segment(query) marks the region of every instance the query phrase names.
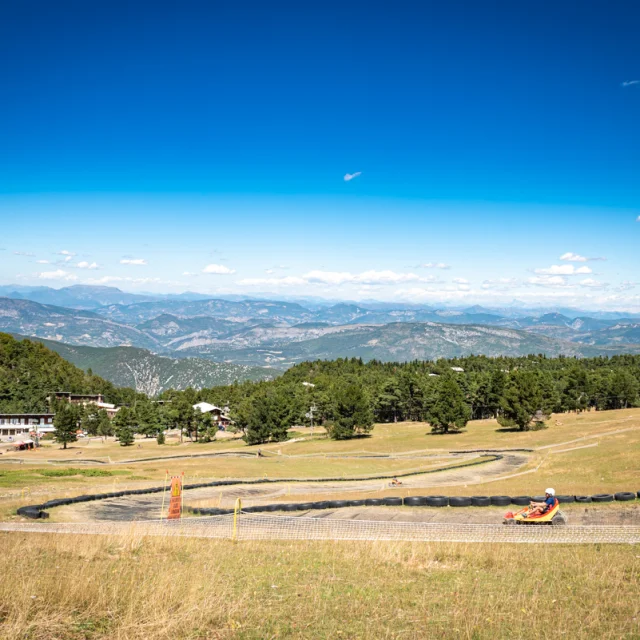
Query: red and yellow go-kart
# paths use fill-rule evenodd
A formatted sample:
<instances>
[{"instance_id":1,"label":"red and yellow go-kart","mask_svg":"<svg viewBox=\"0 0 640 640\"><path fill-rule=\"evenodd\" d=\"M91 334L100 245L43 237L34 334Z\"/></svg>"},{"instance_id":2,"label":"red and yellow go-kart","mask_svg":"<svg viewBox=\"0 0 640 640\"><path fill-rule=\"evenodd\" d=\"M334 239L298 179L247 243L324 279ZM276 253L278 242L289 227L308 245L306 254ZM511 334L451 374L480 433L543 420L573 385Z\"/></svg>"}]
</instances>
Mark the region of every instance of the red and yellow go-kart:
<instances>
[{"instance_id":1,"label":"red and yellow go-kart","mask_svg":"<svg viewBox=\"0 0 640 640\"><path fill-rule=\"evenodd\" d=\"M507 512L504 517L503 523L508 525L515 524L545 524L557 526L561 526L567 524L567 517L559 510L559 502L556 497L554 505L542 513L530 513L533 511L531 507L527 507L515 513L511 512Z\"/></svg>"}]
</instances>

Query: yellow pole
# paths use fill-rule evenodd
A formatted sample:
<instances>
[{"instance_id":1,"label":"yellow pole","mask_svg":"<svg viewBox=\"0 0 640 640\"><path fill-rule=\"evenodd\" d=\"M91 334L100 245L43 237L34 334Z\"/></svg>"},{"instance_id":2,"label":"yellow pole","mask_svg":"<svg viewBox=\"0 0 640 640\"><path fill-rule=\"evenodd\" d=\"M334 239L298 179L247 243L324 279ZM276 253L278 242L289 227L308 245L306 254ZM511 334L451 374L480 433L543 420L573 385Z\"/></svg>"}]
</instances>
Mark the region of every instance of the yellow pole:
<instances>
[{"instance_id":1,"label":"yellow pole","mask_svg":"<svg viewBox=\"0 0 640 640\"><path fill-rule=\"evenodd\" d=\"M168 474L169 474L168 469L165 474L163 489L162 505L161 510L161 520L164 516L164 511L165 499L166 489Z\"/></svg>"},{"instance_id":2,"label":"yellow pole","mask_svg":"<svg viewBox=\"0 0 640 640\"><path fill-rule=\"evenodd\" d=\"M181 498L180 515L180 519L182 519L183 512L184 494L184 472L182 472L181 489Z\"/></svg>"},{"instance_id":3,"label":"yellow pole","mask_svg":"<svg viewBox=\"0 0 640 640\"><path fill-rule=\"evenodd\" d=\"M240 498L237 498L235 505L234 511L233 532L232 537L233 541L237 541L237 526L238 514L241 510L242 506Z\"/></svg>"}]
</instances>

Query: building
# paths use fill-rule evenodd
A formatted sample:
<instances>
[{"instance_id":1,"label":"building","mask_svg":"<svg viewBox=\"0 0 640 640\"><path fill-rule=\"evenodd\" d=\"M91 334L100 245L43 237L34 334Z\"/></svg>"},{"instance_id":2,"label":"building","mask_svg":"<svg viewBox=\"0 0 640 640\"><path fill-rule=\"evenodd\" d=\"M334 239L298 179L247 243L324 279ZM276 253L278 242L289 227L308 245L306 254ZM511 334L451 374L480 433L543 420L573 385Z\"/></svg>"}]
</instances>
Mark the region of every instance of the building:
<instances>
[{"instance_id":1,"label":"building","mask_svg":"<svg viewBox=\"0 0 640 640\"><path fill-rule=\"evenodd\" d=\"M104 398L102 394L76 394L69 392L55 392L55 398L59 400L66 400L73 404L97 404L104 403Z\"/></svg>"},{"instance_id":2,"label":"building","mask_svg":"<svg viewBox=\"0 0 640 640\"><path fill-rule=\"evenodd\" d=\"M226 407L223 409L205 402L202 402L192 406L194 410L198 410L202 413L211 413L214 424L219 428L217 429L225 430L233 422L226 413L230 410Z\"/></svg>"},{"instance_id":3,"label":"building","mask_svg":"<svg viewBox=\"0 0 640 640\"><path fill-rule=\"evenodd\" d=\"M53 423L54 414L50 413L32 413L30 414L0 414L0 441L14 441L17 439L25 439L29 438L30 434L43 435L47 433L52 433L55 429Z\"/></svg>"},{"instance_id":4,"label":"building","mask_svg":"<svg viewBox=\"0 0 640 640\"><path fill-rule=\"evenodd\" d=\"M104 398L102 394L76 394L69 392L56 392L54 397L58 400L65 400L72 404L79 404L86 405L90 404L106 411L107 415L111 420L120 409L113 404L104 402Z\"/></svg>"}]
</instances>

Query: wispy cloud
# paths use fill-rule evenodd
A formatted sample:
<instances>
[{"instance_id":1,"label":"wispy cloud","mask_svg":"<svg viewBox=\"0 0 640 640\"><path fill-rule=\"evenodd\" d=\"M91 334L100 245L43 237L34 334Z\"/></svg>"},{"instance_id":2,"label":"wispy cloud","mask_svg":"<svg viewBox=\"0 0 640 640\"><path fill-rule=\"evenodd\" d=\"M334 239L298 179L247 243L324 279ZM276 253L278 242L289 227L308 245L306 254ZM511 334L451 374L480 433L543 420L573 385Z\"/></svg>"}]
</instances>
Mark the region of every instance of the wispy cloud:
<instances>
[{"instance_id":1,"label":"wispy cloud","mask_svg":"<svg viewBox=\"0 0 640 640\"><path fill-rule=\"evenodd\" d=\"M469 280L468 280L464 278L456 278L452 281L457 284L462 284L464 285L469 284Z\"/></svg>"},{"instance_id":2,"label":"wispy cloud","mask_svg":"<svg viewBox=\"0 0 640 640\"><path fill-rule=\"evenodd\" d=\"M348 182L360 176L362 172L357 171L359 172L352 173L354 174L346 173L344 176L344 181Z\"/></svg>"},{"instance_id":3,"label":"wispy cloud","mask_svg":"<svg viewBox=\"0 0 640 640\"><path fill-rule=\"evenodd\" d=\"M586 266L582 266L578 268L570 264L568 265L553 265L548 268L543 268L535 269L533 273L544 275L572 275L591 274L592 270Z\"/></svg>"},{"instance_id":4,"label":"wispy cloud","mask_svg":"<svg viewBox=\"0 0 640 640\"><path fill-rule=\"evenodd\" d=\"M565 277L558 275L543 275L539 276L531 277L527 280L528 284L537 286L555 288L565 288L571 286Z\"/></svg>"},{"instance_id":5,"label":"wispy cloud","mask_svg":"<svg viewBox=\"0 0 640 640\"><path fill-rule=\"evenodd\" d=\"M36 261L39 264L50 264L50 261L45 259L40 259Z\"/></svg>"},{"instance_id":6,"label":"wispy cloud","mask_svg":"<svg viewBox=\"0 0 640 640\"><path fill-rule=\"evenodd\" d=\"M238 281L236 284L248 286L292 286L308 284L304 278L293 276L283 276L285 277L265 278L247 278Z\"/></svg>"},{"instance_id":7,"label":"wispy cloud","mask_svg":"<svg viewBox=\"0 0 640 640\"><path fill-rule=\"evenodd\" d=\"M638 215L637 219L636 217L636 222L639 222L640 224L640 215Z\"/></svg>"},{"instance_id":8,"label":"wispy cloud","mask_svg":"<svg viewBox=\"0 0 640 640\"><path fill-rule=\"evenodd\" d=\"M61 269L53 271L36 273L35 275L38 279L49 280L61 280L72 281L78 279L76 275L67 272Z\"/></svg>"},{"instance_id":9,"label":"wispy cloud","mask_svg":"<svg viewBox=\"0 0 640 640\"><path fill-rule=\"evenodd\" d=\"M35 255L34 253L21 251L14 251L13 254L15 255L27 257L34 257Z\"/></svg>"},{"instance_id":10,"label":"wispy cloud","mask_svg":"<svg viewBox=\"0 0 640 640\"><path fill-rule=\"evenodd\" d=\"M580 281L579 286L594 289L602 289L606 288L610 285L607 283L600 282L592 278L587 278Z\"/></svg>"},{"instance_id":11,"label":"wispy cloud","mask_svg":"<svg viewBox=\"0 0 640 640\"><path fill-rule=\"evenodd\" d=\"M623 87L627 87L640 84L640 80L632 80L630 81L626 81L621 83L622 88Z\"/></svg>"},{"instance_id":12,"label":"wispy cloud","mask_svg":"<svg viewBox=\"0 0 640 640\"><path fill-rule=\"evenodd\" d=\"M208 274L225 275L229 275L235 273L235 270L228 267L224 265L214 264L209 264L203 268L202 272Z\"/></svg>"},{"instance_id":13,"label":"wispy cloud","mask_svg":"<svg viewBox=\"0 0 640 640\"><path fill-rule=\"evenodd\" d=\"M607 259L604 257L587 257L577 254L571 252L567 252L562 255L559 259L565 261L576 262L599 261L603 261Z\"/></svg>"},{"instance_id":14,"label":"wispy cloud","mask_svg":"<svg viewBox=\"0 0 640 640\"><path fill-rule=\"evenodd\" d=\"M81 261L74 265L68 265L72 267L79 269L96 270L100 268L99 265L95 262L90 263L87 261Z\"/></svg>"},{"instance_id":15,"label":"wispy cloud","mask_svg":"<svg viewBox=\"0 0 640 640\"><path fill-rule=\"evenodd\" d=\"M420 268L432 269L430 268L438 269L448 269L452 268L448 264L441 262L427 262L429 263L424 263L417 266Z\"/></svg>"},{"instance_id":16,"label":"wispy cloud","mask_svg":"<svg viewBox=\"0 0 640 640\"><path fill-rule=\"evenodd\" d=\"M147 260L142 258L124 258L120 260L120 264L124 265L128 265L141 266L147 265Z\"/></svg>"}]
</instances>

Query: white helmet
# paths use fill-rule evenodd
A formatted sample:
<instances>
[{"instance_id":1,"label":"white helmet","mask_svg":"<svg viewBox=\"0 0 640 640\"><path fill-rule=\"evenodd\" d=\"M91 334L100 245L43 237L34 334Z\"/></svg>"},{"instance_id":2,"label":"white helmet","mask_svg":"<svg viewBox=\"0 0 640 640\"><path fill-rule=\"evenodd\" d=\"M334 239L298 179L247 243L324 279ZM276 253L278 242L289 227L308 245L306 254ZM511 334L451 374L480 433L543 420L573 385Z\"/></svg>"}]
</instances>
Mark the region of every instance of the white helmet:
<instances>
[{"instance_id":1,"label":"white helmet","mask_svg":"<svg viewBox=\"0 0 640 640\"><path fill-rule=\"evenodd\" d=\"M555 489L551 488L547 488L545 491L545 493L551 495L551 496L555 496Z\"/></svg>"}]
</instances>

